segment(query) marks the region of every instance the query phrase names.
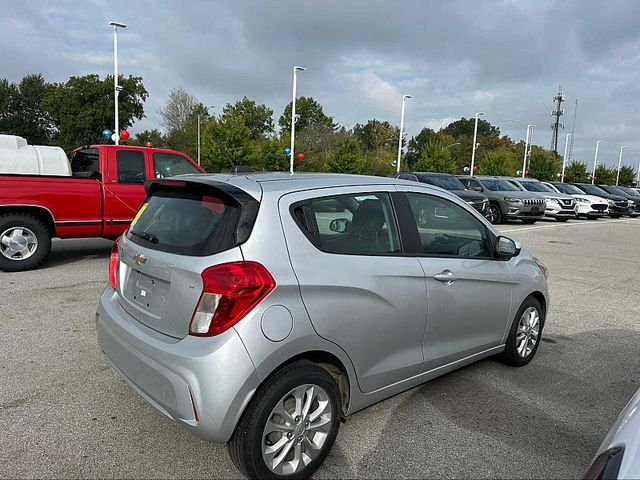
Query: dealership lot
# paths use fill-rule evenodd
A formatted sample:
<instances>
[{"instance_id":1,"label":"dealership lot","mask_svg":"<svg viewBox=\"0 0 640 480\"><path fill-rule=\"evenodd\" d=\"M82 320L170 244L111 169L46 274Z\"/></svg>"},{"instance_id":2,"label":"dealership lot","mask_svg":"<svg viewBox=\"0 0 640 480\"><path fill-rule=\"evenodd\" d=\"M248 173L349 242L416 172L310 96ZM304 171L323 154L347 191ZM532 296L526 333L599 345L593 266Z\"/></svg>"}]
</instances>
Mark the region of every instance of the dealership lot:
<instances>
[{"instance_id":1,"label":"dealership lot","mask_svg":"<svg viewBox=\"0 0 640 480\"><path fill-rule=\"evenodd\" d=\"M501 230L538 256L550 270L551 307L541 347L531 364L518 370L488 359L354 414L341 429L334 448L316 476L320 478L369 477L465 477L540 478L575 477L581 475L619 411L640 385L640 336L637 273L640 263L640 219L623 219L523 225L515 223L501 226ZM94 315L97 298L106 284L111 242L100 240L55 241L52 255L41 270L0 275L2 298L0 309L3 327L0 355L0 465L1 477L238 477L222 445L211 445L197 439L153 409L112 371L96 345Z\"/></svg>"}]
</instances>

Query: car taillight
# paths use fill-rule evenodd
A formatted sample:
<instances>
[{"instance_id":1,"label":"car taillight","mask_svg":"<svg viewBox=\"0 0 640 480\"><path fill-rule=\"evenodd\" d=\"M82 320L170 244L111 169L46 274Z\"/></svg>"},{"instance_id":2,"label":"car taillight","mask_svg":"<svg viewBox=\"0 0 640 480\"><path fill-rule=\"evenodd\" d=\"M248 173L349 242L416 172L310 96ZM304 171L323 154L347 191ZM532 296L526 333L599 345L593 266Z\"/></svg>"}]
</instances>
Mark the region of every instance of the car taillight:
<instances>
[{"instance_id":1,"label":"car taillight","mask_svg":"<svg viewBox=\"0 0 640 480\"><path fill-rule=\"evenodd\" d=\"M229 329L244 317L270 293L276 286L275 280L264 266L256 262L242 261L223 264L211 267L202 272L203 290L200 300L190 324L190 334L197 336L212 336L217 335Z\"/></svg>"},{"instance_id":2,"label":"car taillight","mask_svg":"<svg viewBox=\"0 0 640 480\"><path fill-rule=\"evenodd\" d=\"M119 262L119 256L118 247L119 239L113 243L110 259L109 272L109 280L110 284L114 290L117 289L117 282Z\"/></svg>"}]
</instances>

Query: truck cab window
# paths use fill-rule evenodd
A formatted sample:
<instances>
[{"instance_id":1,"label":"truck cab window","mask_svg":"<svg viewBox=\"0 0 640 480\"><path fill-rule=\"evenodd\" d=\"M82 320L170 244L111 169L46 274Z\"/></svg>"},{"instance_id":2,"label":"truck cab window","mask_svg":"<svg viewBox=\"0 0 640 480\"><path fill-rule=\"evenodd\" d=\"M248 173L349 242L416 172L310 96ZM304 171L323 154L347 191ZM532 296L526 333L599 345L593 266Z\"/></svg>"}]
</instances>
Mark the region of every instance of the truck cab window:
<instances>
[{"instance_id":1,"label":"truck cab window","mask_svg":"<svg viewBox=\"0 0 640 480\"><path fill-rule=\"evenodd\" d=\"M155 178L164 178L184 174L200 174L201 172L190 162L185 158L179 155L164 153L154 153L153 157Z\"/></svg>"},{"instance_id":2,"label":"truck cab window","mask_svg":"<svg viewBox=\"0 0 640 480\"><path fill-rule=\"evenodd\" d=\"M116 152L116 157L118 180L119 183L132 184L141 184L145 182L146 178L146 169L145 165L144 152L133 150L120 150Z\"/></svg>"},{"instance_id":3,"label":"truck cab window","mask_svg":"<svg viewBox=\"0 0 640 480\"><path fill-rule=\"evenodd\" d=\"M71 161L71 169L73 177L86 178L100 178L100 166L98 149L82 149L74 152Z\"/></svg>"}]
</instances>

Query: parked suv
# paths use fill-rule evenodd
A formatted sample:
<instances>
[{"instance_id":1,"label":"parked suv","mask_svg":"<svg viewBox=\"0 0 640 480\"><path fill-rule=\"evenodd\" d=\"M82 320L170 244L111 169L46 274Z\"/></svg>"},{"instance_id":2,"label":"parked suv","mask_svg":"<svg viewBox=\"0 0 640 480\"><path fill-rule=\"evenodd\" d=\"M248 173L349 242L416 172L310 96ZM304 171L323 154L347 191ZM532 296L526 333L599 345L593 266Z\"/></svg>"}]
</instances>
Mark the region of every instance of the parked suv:
<instances>
[{"instance_id":1,"label":"parked suv","mask_svg":"<svg viewBox=\"0 0 640 480\"><path fill-rule=\"evenodd\" d=\"M621 196L610 194L596 185L584 183L572 183L575 186L585 193L592 195L598 196L605 199L609 206L609 216L612 218L619 218L623 215L629 214L629 205L627 199Z\"/></svg>"},{"instance_id":2,"label":"parked suv","mask_svg":"<svg viewBox=\"0 0 640 480\"><path fill-rule=\"evenodd\" d=\"M630 194L624 190L623 191L622 187L603 185L597 185L603 190L610 194L619 196L625 198L627 201L628 206L628 210L627 214L631 217L635 217L640 215L640 196L635 196Z\"/></svg>"},{"instance_id":3,"label":"parked suv","mask_svg":"<svg viewBox=\"0 0 640 480\"><path fill-rule=\"evenodd\" d=\"M592 220L609 215L609 205L607 199L598 196L590 195L581 190L575 186L570 184L558 182L551 183L547 182L543 182L543 183L556 191L570 195L576 200L578 218L583 217Z\"/></svg>"},{"instance_id":4,"label":"parked suv","mask_svg":"<svg viewBox=\"0 0 640 480\"><path fill-rule=\"evenodd\" d=\"M488 198L484 194L468 189L453 175L444 173L426 172L405 172L401 173L390 174L391 177L425 183L439 187L449 191L460 197L468 204L483 214L485 213L489 204Z\"/></svg>"},{"instance_id":5,"label":"parked suv","mask_svg":"<svg viewBox=\"0 0 640 480\"><path fill-rule=\"evenodd\" d=\"M525 190L537 193L545 198L545 215L553 218L560 222L564 222L568 220L577 218L577 208L576 201L571 195L560 193L550 187L535 179L527 178L510 178L510 181Z\"/></svg>"},{"instance_id":6,"label":"parked suv","mask_svg":"<svg viewBox=\"0 0 640 480\"><path fill-rule=\"evenodd\" d=\"M242 473L251 478L307 478L322 463L334 442L341 422L350 414L437 376L489 356L498 355L509 364L519 366L530 362L539 345L548 304L547 269L512 240L499 234L484 217L453 194L419 183L386 178L321 174L258 174L246 176L208 175L156 180L148 183L148 197L125 235L113 245L108 282L95 315L98 342L116 372L157 409L205 440L229 443L230 457Z\"/></svg>"},{"instance_id":7,"label":"parked suv","mask_svg":"<svg viewBox=\"0 0 640 480\"><path fill-rule=\"evenodd\" d=\"M457 176L467 188L481 192L487 196L490 203L487 209L486 216L492 224L498 224L505 220L515 220L520 219L524 223L532 224L544 217L545 199L540 195L522 190L507 180L490 176Z\"/></svg>"}]
</instances>

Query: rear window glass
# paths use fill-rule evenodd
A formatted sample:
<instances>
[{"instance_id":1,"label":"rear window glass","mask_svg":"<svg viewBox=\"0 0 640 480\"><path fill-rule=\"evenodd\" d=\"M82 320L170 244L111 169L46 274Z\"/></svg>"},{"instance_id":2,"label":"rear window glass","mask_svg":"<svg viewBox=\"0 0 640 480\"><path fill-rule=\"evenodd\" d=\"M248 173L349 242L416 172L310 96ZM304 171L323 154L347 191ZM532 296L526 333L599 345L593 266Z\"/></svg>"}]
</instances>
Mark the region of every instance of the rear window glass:
<instances>
[{"instance_id":1,"label":"rear window glass","mask_svg":"<svg viewBox=\"0 0 640 480\"><path fill-rule=\"evenodd\" d=\"M164 178L184 174L198 174L202 173L199 169L185 158L179 155L164 153L154 153L153 158L155 174L156 178Z\"/></svg>"},{"instance_id":2,"label":"rear window glass","mask_svg":"<svg viewBox=\"0 0 640 480\"><path fill-rule=\"evenodd\" d=\"M174 191L158 191L149 197L132 223L127 235L130 240L148 248L178 254L193 256L202 256L211 255L234 247L236 243L235 234L242 207L228 198L213 194L178 192Z\"/></svg>"},{"instance_id":3,"label":"rear window glass","mask_svg":"<svg viewBox=\"0 0 640 480\"><path fill-rule=\"evenodd\" d=\"M74 152L71 163L72 176L83 178L98 178L100 173L100 166L98 149L85 149Z\"/></svg>"}]
</instances>

